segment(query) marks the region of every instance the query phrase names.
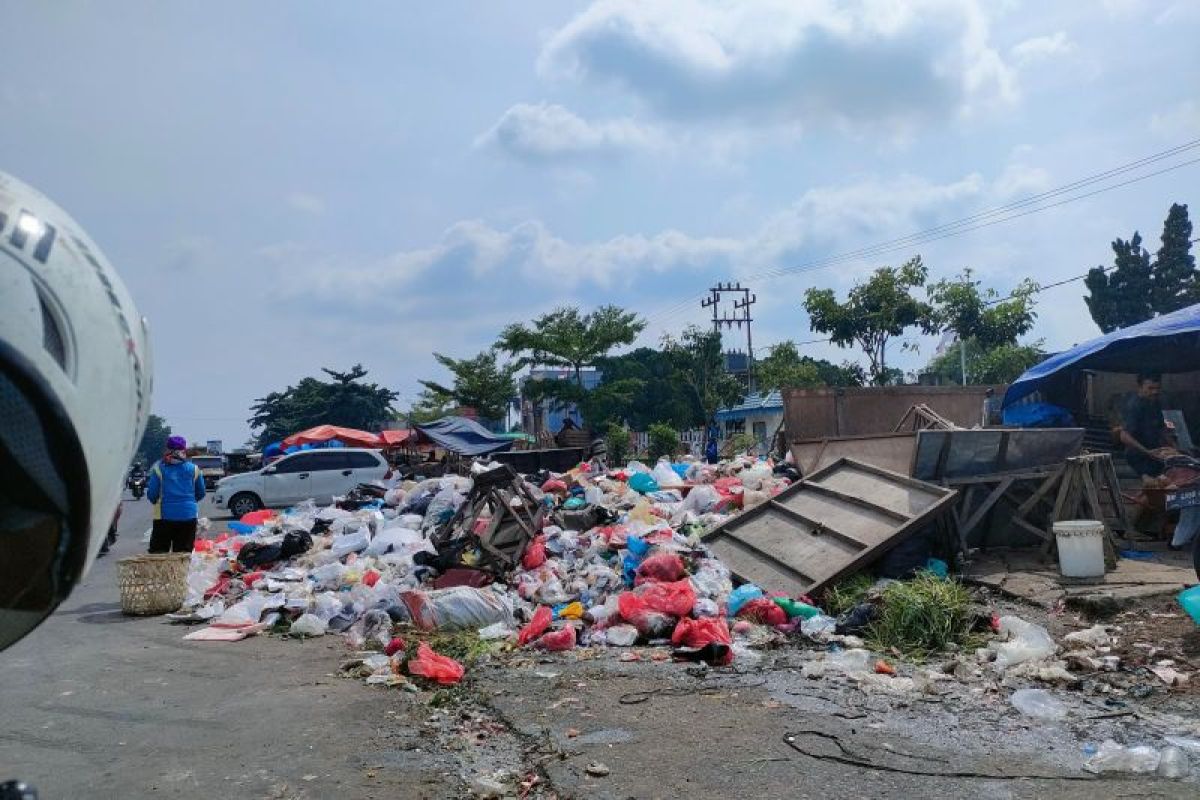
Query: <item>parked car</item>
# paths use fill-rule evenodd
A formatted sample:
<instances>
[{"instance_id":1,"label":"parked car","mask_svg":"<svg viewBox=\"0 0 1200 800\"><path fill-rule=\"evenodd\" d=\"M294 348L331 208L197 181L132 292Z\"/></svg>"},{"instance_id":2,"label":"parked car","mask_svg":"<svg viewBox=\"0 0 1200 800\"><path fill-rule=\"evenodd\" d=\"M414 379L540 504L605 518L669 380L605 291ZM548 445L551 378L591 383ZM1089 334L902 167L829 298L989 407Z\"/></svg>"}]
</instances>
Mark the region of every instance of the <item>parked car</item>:
<instances>
[{"instance_id":1,"label":"parked car","mask_svg":"<svg viewBox=\"0 0 1200 800\"><path fill-rule=\"evenodd\" d=\"M334 495L343 495L358 484L384 479L389 470L386 460L378 450L350 448L303 451L286 456L260 470L229 476L218 482L213 493L213 501L218 507L228 509L235 518L265 507L284 508L310 498L319 504L330 504Z\"/></svg>"}]
</instances>

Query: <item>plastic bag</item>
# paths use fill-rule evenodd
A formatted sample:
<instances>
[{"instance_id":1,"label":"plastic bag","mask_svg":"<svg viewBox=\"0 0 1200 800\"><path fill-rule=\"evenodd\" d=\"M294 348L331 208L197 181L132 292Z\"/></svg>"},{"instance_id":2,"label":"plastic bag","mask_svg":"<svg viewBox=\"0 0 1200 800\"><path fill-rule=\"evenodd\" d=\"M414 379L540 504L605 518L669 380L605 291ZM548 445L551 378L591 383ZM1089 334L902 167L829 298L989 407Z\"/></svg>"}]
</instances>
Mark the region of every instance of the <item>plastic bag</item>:
<instances>
[{"instance_id":1,"label":"plastic bag","mask_svg":"<svg viewBox=\"0 0 1200 800\"><path fill-rule=\"evenodd\" d=\"M462 678L465 672L463 666L453 659L436 653L427 643L421 642L418 646L417 655L406 663L410 675L424 677L443 685L450 685L458 683Z\"/></svg>"},{"instance_id":2,"label":"plastic bag","mask_svg":"<svg viewBox=\"0 0 1200 800\"><path fill-rule=\"evenodd\" d=\"M574 626L569 625L559 630L546 633L537 640L536 646L550 652L558 652L573 649L576 644L577 635Z\"/></svg>"},{"instance_id":3,"label":"plastic bag","mask_svg":"<svg viewBox=\"0 0 1200 800\"><path fill-rule=\"evenodd\" d=\"M1156 771L1159 776L1170 779L1175 779L1186 777L1191 771L1190 759L1184 751L1178 747L1168 746L1161 751L1159 765Z\"/></svg>"},{"instance_id":4,"label":"plastic bag","mask_svg":"<svg viewBox=\"0 0 1200 800\"><path fill-rule=\"evenodd\" d=\"M863 649L855 648L828 653L825 658L825 663L828 667L846 674L869 673L873 671L874 663L870 651Z\"/></svg>"},{"instance_id":5,"label":"plastic bag","mask_svg":"<svg viewBox=\"0 0 1200 800\"><path fill-rule=\"evenodd\" d=\"M737 613L737 617L751 620L761 624L774 626L787 624L788 617L785 611L771 599L766 597L756 597L743 604Z\"/></svg>"},{"instance_id":6,"label":"plastic bag","mask_svg":"<svg viewBox=\"0 0 1200 800\"><path fill-rule=\"evenodd\" d=\"M366 549L370 542L369 535L366 530L359 530L352 533L345 534L334 539L330 549L338 559L353 552L358 552Z\"/></svg>"},{"instance_id":7,"label":"plastic bag","mask_svg":"<svg viewBox=\"0 0 1200 800\"><path fill-rule=\"evenodd\" d=\"M1083 768L1091 773L1117 772L1140 773L1152 773L1158 769L1161 759L1161 754L1151 746L1126 747L1111 739L1106 739L1099 747L1096 753L1085 761Z\"/></svg>"},{"instance_id":8,"label":"plastic bag","mask_svg":"<svg viewBox=\"0 0 1200 800\"><path fill-rule=\"evenodd\" d=\"M478 629L499 622L511 625L514 621L512 608L508 598L490 589L481 589L469 586L458 586L430 591L408 591L400 593L400 598L415 625L424 630Z\"/></svg>"},{"instance_id":9,"label":"plastic bag","mask_svg":"<svg viewBox=\"0 0 1200 800\"><path fill-rule=\"evenodd\" d=\"M520 630L518 637L518 646L524 646L539 637L548 629L553 617L553 611L548 607L543 605L538 607L529 623Z\"/></svg>"},{"instance_id":10,"label":"plastic bag","mask_svg":"<svg viewBox=\"0 0 1200 800\"><path fill-rule=\"evenodd\" d=\"M650 473L640 472L631 476L628 482L629 488L642 494L658 491L660 486Z\"/></svg>"},{"instance_id":11,"label":"plastic bag","mask_svg":"<svg viewBox=\"0 0 1200 800\"><path fill-rule=\"evenodd\" d=\"M313 613L304 613L292 623L288 633L293 636L306 637L316 637L325 635L327 628L327 624L325 620Z\"/></svg>"},{"instance_id":12,"label":"plastic bag","mask_svg":"<svg viewBox=\"0 0 1200 800\"><path fill-rule=\"evenodd\" d=\"M635 593L648 609L678 617L688 616L696 601L696 596L689 579L672 582L658 583L647 583L636 589Z\"/></svg>"},{"instance_id":13,"label":"plastic bag","mask_svg":"<svg viewBox=\"0 0 1200 800\"><path fill-rule=\"evenodd\" d=\"M747 583L743 584L732 591L729 595L726 605L727 612L729 616L733 617L737 616L742 606L751 600L757 598L762 597L764 593L762 589L755 585Z\"/></svg>"},{"instance_id":14,"label":"plastic bag","mask_svg":"<svg viewBox=\"0 0 1200 800\"><path fill-rule=\"evenodd\" d=\"M546 560L546 540L544 535L537 535L529 545L522 558L522 567L527 570L533 570L542 566Z\"/></svg>"},{"instance_id":15,"label":"plastic bag","mask_svg":"<svg viewBox=\"0 0 1200 800\"><path fill-rule=\"evenodd\" d=\"M700 485L691 489L683 502L683 510L699 514L709 513L721 501L721 495L714 487L707 485Z\"/></svg>"},{"instance_id":16,"label":"plastic bag","mask_svg":"<svg viewBox=\"0 0 1200 800\"><path fill-rule=\"evenodd\" d=\"M1040 626L1026 621L1016 616L1002 616L999 620L1000 634L1008 636L1008 641L989 643L988 648L996 653L994 664L995 668L1002 671L1016 664L1048 658L1056 652L1057 646L1046 630Z\"/></svg>"},{"instance_id":17,"label":"plastic bag","mask_svg":"<svg viewBox=\"0 0 1200 800\"><path fill-rule=\"evenodd\" d=\"M635 626L628 624L619 624L607 628L605 632L608 644L612 646L625 647L631 646L636 643L639 634L638 630Z\"/></svg>"},{"instance_id":18,"label":"plastic bag","mask_svg":"<svg viewBox=\"0 0 1200 800\"><path fill-rule=\"evenodd\" d=\"M711 642L715 642L732 645L732 636L724 619L716 618L695 619L683 618L677 625L671 637L672 645L677 646L699 648Z\"/></svg>"},{"instance_id":19,"label":"plastic bag","mask_svg":"<svg viewBox=\"0 0 1200 800\"><path fill-rule=\"evenodd\" d=\"M670 462L665 459L660 459L657 463L651 474L654 479L660 488L667 488L679 486L683 483L678 473L671 467Z\"/></svg>"},{"instance_id":20,"label":"plastic bag","mask_svg":"<svg viewBox=\"0 0 1200 800\"><path fill-rule=\"evenodd\" d=\"M664 552L648 556L637 567L635 577L635 586L650 582L672 582L683 578L685 574L685 569L681 558L676 553Z\"/></svg>"},{"instance_id":21,"label":"plastic bag","mask_svg":"<svg viewBox=\"0 0 1200 800\"><path fill-rule=\"evenodd\" d=\"M1068 711L1066 706L1049 692L1043 689L1021 689L1014 692L1010 699L1013 706L1024 715L1048 721L1059 721L1066 718Z\"/></svg>"},{"instance_id":22,"label":"plastic bag","mask_svg":"<svg viewBox=\"0 0 1200 800\"><path fill-rule=\"evenodd\" d=\"M674 621L671 615L651 609L643 599L631 592L622 592L618 598L618 607L621 618L632 625L641 634L649 638L658 638L664 636L672 630Z\"/></svg>"}]
</instances>

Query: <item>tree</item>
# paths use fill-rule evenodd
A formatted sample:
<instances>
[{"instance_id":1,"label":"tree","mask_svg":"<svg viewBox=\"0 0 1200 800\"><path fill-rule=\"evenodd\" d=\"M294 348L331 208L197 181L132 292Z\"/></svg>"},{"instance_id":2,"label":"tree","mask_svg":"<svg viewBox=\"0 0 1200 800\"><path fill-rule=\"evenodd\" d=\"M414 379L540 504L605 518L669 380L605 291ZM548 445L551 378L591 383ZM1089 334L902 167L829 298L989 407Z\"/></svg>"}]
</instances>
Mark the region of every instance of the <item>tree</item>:
<instances>
[{"instance_id":1,"label":"tree","mask_svg":"<svg viewBox=\"0 0 1200 800\"><path fill-rule=\"evenodd\" d=\"M585 418L594 428L610 421L627 423L633 430L645 431L654 422L664 421L679 429L694 427L700 412L690 389L679 377L675 358L664 350L642 347L625 354L598 359L595 365L602 374L600 389L590 393L585 406L580 408ZM632 387L632 391L614 391L619 386Z\"/></svg>"},{"instance_id":2,"label":"tree","mask_svg":"<svg viewBox=\"0 0 1200 800\"><path fill-rule=\"evenodd\" d=\"M1115 257L1113 269L1106 271L1102 266L1091 269L1085 279L1085 284L1090 294L1084 298L1091 316L1102 332L1106 333L1150 319L1154 316L1154 284L1149 253L1142 247L1140 234L1136 231L1128 242L1119 238L1111 243Z\"/></svg>"},{"instance_id":3,"label":"tree","mask_svg":"<svg viewBox=\"0 0 1200 800\"><path fill-rule=\"evenodd\" d=\"M867 356L869 363L868 373L872 382L881 386L890 378L886 363L886 349L889 339L902 335L906 329L922 323L928 317L929 307L911 295L910 289L924 286L928 273L920 258L916 256L898 268L880 267L864 282L852 287L845 303L839 303L833 290L809 288L805 296L804 307L809 316L812 330L830 335L830 341L842 348L857 344Z\"/></svg>"},{"instance_id":4,"label":"tree","mask_svg":"<svg viewBox=\"0 0 1200 800\"><path fill-rule=\"evenodd\" d=\"M967 362L970 381L979 384L999 384L1010 383L1031 367L1045 359L1046 355L1041 351L1041 340L1030 345L1004 344L985 350L981 349L975 340L967 340ZM933 358L922 372L938 375L942 384L961 384L962 376L960 349L963 342L953 342L944 353Z\"/></svg>"},{"instance_id":5,"label":"tree","mask_svg":"<svg viewBox=\"0 0 1200 800\"><path fill-rule=\"evenodd\" d=\"M928 289L931 306L924 328L927 333L952 333L958 338L953 350L959 360L955 383L986 382L977 372L991 352L1001 350L994 358L1004 361L1019 352L1028 355L1031 350L1017 348L1017 339L1032 328L1036 317L1034 296L1040 288L1032 279L1023 280L1007 297L1001 299L994 289L980 290L981 281L972 280L972 271L968 268L955 279L948 279L932 284Z\"/></svg>"},{"instance_id":6,"label":"tree","mask_svg":"<svg viewBox=\"0 0 1200 800\"><path fill-rule=\"evenodd\" d=\"M474 408L479 416L485 420L496 421L504 419L511 400L516 396L515 376L521 365L514 363L500 365L496 349L488 349L469 359L456 359L434 352L435 359L453 374L453 384L448 386L427 380L419 381L431 394L431 398L441 402L453 401L459 405Z\"/></svg>"},{"instance_id":7,"label":"tree","mask_svg":"<svg viewBox=\"0 0 1200 800\"><path fill-rule=\"evenodd\" d=\"M138 447L136 457L143 465L148 467L160 458L165 449L167 438L172 434L172 430L163 417L153 413L148 416L147 426Z\"/></svg>"},{"instance_id":8,"label":"tree","mask_svg":"<svg viewBox=\"0 0 1200 800\"><path fill-rule=\"evenodd\" d=\"M540 365L570 369L574 372L577 388L583 389L582 368L589 366L618 346L631 344L645 327L646 323L635 314L607 304L586 315L576 307L562 307L535 319L530 327L517 323L509 325L501 332L496 348L518 358L517 364L522 367Z\"/></svg>"},{"instance_id":9,"label":"tree","mask_svg":"<svg viewBox=\"0 0 1200 800\"><path fill-rule=\"evenodd\" d=\"M414 423L428 423L442 418L454 412L456 405L450 398L436 394L427 388L422 390L410 408L403 416L408 420Z\"/></svg>"},{"instance_id":10,"label":"tree","mask_svg":"<svg viewBox=\"0 0 1200 800\"><path fill-rule=\"evenodd\" d=\"M398 397L397 393L379 385L361 381L368 373L359 363L348 371L340 372L326 368L321 370L333 380L325 381L307 376L296 385L255 400L249 422L251 429L261 429L257 436L259 447L280 440L293 433L322 424L328 424L370 431L379 429L397 414L392 404Z\"/></svg>"},{"instance_id":11,"label":"tree","mask_svg":"<svg viewBox=\"0 0 1200 800\"><path fill-rule=\"evenodd\" d=\"M822 385L820 374L815 364L803 362L793 341L787 341L773 345L765 357L755 362L755 375L759 391L765 394L775 390L794 387L812 387Z\"/></svg>"},{"instance_id":12,"label":"tree","mask_svg":"<svg viewBox=\"0 0 1200 800\"><path fill-rule=\"evenodd\" d=\"M1162 244L1156 255L1152 278L1154 311L1160 314L1169 313L1200 301L1200 279L1196 270L1195 259L1190 252L1193 227L1188 217L1187 204L1172 204L1165 222L1161 239Z\"/></svg>"},{"instance_id":13,"label":"tree","mask_svg":"<svg viewBox=\"0 0 1200 800\"><path fill-rule=\"evenodd\" d=\"M671 356L677 377L688 389L693 403L693 414L690 427L704 425L715 416L716 410L734 405L742 397L742 387L740 382L726 371L720 333L689 326L677 340L664 336L662 349Z\"/></svg>"}]
</instances>

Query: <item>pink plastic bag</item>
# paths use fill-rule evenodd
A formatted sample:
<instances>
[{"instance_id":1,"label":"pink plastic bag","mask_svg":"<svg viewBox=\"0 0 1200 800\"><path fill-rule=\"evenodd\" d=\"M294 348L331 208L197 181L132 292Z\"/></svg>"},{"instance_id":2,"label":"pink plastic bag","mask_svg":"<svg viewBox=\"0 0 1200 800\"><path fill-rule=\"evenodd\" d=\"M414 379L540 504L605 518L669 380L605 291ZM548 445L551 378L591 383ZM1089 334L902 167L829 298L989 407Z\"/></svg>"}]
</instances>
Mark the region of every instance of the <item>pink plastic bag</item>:
<instances>
[{"instance_id":1,"label":"pink plastic bag","mask_svg":"<svg viewBox=\"0 0 1200 800\"><path fill-rule=\"evenodd\" d=\"M416 657L407 662L409 674L415 676L424 677L444 685L450 685L458 683L462 678L465 671L462 665L453 659L439 654L432 650L427 643L421 642L418 646Z\"/></svg>"},{"instance_id":2,"label":"pink plastic bag","mask_svg":"<svg viewBox=\"0 0 1200 800\"><path fill-rule=\"evenodd\" d=\"M549 606L539 606L535 612L529 624L524 627L519 633L518 640L518 645L523 646L536 639L548 629L554 614Z\"/></svg>"}]
</instances>

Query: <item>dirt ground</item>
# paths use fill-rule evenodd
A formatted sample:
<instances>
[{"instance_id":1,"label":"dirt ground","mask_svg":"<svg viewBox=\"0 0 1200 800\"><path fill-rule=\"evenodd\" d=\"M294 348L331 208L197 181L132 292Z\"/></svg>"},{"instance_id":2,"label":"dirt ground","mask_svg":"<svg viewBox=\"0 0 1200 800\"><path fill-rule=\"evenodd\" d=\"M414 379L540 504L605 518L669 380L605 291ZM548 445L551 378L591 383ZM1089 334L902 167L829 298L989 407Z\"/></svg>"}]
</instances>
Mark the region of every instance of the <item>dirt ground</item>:
<instances>
[{"instance_id":1,"label":"dirt ground","mask_svg":"<svg viewBox=\"0 0 1200 800\"><path fill-rule=\"evenodd\" d=\"M1135 776L1095 776L1081 770L1086 747L1110 736L1125 743L1161 744L1164 734L1200 735L1200 706L1195 685L1168 688L1142 664L1174 659L1179 671L1196 672L1195 630L1169 601L1147 605L1112 621L1126 672L1083 675L1075 688L1050 687L1071 710L1067 720L1049 723L1025 717L1010 705L1011 687L986 678L938 680L932 691L915 691L912 679L922 670L954 668L952 664L898 665L899 676L805 676L805 668L825 655L820 647L789 642L775 649L741 652L732 666L719 669L660 661L666 650L639 647L636 661L619 649L579 650L556 656L520 652L491 655L471 668L463 685L452 690L384 688L337 676L347 652L338 638L301 642L265 636L233 644L183 642L185 630L158 619L131 619L119 614L113 557L104 559L61 611L37 632L0 656L0 776L20 777L41 789L43 798L80 797L447 798L501 794L545 798L793 797L810 798L974 796L984 798L1196 797L1197 776L1183 782ZM1060 633L1091 624L1067 608L1048 612L986 597L999 613L1016 613ZM140 534L148 525L148 505L127 502L116 557L140 551ZM1138 646L1152 641L1159 653Z\"/></svg>"}]
</instances>

